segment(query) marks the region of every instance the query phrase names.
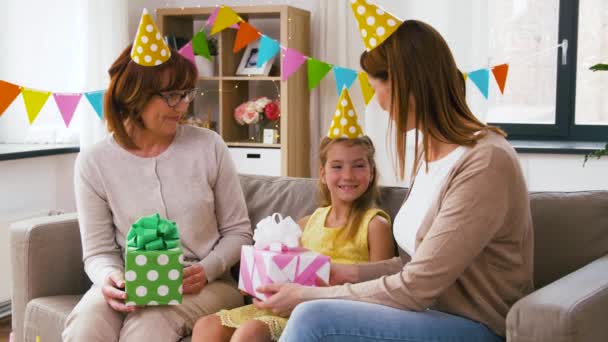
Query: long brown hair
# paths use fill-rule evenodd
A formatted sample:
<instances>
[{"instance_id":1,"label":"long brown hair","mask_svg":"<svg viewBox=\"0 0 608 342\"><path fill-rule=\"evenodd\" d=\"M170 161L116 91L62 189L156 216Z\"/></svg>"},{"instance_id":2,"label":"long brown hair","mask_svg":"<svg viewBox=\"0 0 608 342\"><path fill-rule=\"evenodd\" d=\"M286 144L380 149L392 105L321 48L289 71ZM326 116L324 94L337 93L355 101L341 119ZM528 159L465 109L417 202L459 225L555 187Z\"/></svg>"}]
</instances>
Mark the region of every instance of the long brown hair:
<instances>
[{"instance_id":1,"label":"long brown hair","mask_svg":"<svg viewBox=\"0 0 608 342\"><path fill-rule=\"evenodd\" d=\"M323 138L319 147L319 159L320 165L324 168L327 161L328 152L331 147L339 143L344 143L349 146L362 146L367 153L367 160L372 174L372 178L365 192L354 201L350 212L346 227L341 233L341 237L346 238L351 238L355 236L360 225L367 210L376 206L379 197L378 182L378 173L375 161L375 148L371 140L367 135L356 139L340 138L332 139L328 137ZM330 192L326 184L319 178L318 185L318 189L320 206L324 207L332 204Z\"/></svg>"},{"instance_id":2,"label":"long brown hair","mask_svg":"<svg viewBox=\"0 0 608 342\"><path fill-rule=\"evenodd\" d=\"M140 114L152 96L165 91L189 89L195 86L197 78L196 68L191 62L171 48L171 57L161 65L151 67L138 65L130 59L131 46L129 46L119 56L108 71L110 78L110 85L104 96L104 114L107 124L108 130L113 133L116 140L124 147L138 149L127 133L125 125L127 121L139 126L143 125Z\"/></svg>"},{"instance_id":3,"label":"long brown hair","mask_svg":"<svg viewBox=\"0 0 608 342\"><path fill-rule=\"evenodd\" d=\"M429 136L441 142L466 146L473 146L490 131L506 136L504 132L498 128L484 124L473 115L466 102L464 79L456 64L448 45L439 33L428 24L414 20L409 20L402 23L398 29L378 47L369 52L363 52L360 59L361 67L374 78L390 82L391 90L390 98L391 102L389 130L394 125L395 138L400 178L403 179L405 171L406 145L405 133L408 126L408 108L410 108L410 99L414 100L416 136L415 143L414 171L418 166L421 153L418 146L419 130L423 135L423 149L425 160L428 164Z\"/></svg>"}]
</instances>

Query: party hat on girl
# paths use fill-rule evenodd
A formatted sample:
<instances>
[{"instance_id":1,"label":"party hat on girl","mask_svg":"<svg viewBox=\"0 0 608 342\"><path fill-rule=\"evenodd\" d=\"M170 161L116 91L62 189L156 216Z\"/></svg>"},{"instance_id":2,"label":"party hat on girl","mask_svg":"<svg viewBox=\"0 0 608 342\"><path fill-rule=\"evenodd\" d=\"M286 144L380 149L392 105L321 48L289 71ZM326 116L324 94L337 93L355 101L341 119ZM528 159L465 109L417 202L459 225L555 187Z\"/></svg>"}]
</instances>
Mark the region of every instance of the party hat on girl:
<instances>
[{"instance_id":1,"label":"party hat on girl","mask_svg":"<svg viewBox=\"0 0 608 342\"><path fill-rule=\"evenodd\" d=\"M143 66L154 66L159 65L165 62L172 56L169 48L148 12L144 7L134 42L133 43L131 53L131 59L136 63Z\"/></svg>"},{"instance_id":2,"label":"party hat on girl","mask_svg":"<svg viewBox=\"0 0 608 342\"><path fill-rule=\"evenodd\" d=\"M355 111L350 97L347 88L343 87L342 91L337 104L335 113L332 117L332 121L327 136L332 139L341 138L355 139L363 136L363 131L359 123L358 117Z\"/></svg>"},{"instance_id":3,"label":"party hat on girl","mask_svg":"<svg viewBox=\"0 0 608 342\"><path fill-rule=\"evenodd\" d=\"M368 0L350 0L352 9L361 35L365 46L368 52L372 50L383 42L401 25L402 21L388 12L383 10Z\"/></svg>"}]
</instances>

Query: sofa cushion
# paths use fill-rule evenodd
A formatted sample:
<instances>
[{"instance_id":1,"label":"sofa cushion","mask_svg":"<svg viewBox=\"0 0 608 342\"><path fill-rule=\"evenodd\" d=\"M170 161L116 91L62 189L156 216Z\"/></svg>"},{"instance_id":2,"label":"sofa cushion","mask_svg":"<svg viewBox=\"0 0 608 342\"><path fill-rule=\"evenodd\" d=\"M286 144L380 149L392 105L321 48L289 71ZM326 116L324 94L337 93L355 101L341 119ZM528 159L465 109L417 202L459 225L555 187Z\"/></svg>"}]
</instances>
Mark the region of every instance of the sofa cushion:
<instances>
[{"instance_id":1,"label":"sofa cushion","mask_svg":"<svg viewBox=\"0 0 608 342\"><path fill-rule=\"evenodd\" d=\"M582 192L538 192L530 194L534 231L535 248L534 267L534 275L535 287L539 288L575 270L608 253L608 191L586 191Z\"/></svg>"},{"instance_id":2,"label":"sofa cushion","mask_svg":"<svg viewBox=\"0 0 608 342\"><path fill-rule=\"evenodd\" d=\"M65 322L69 314L76 305L82 296L80 295L63 295L59 296L41 297L31 300L26 306L24 331L25 335L25 341L36 341L36 336L40 336L40 340L46 342L62 342L61 335L64 328Z\"/></svg>"}]
</instances>

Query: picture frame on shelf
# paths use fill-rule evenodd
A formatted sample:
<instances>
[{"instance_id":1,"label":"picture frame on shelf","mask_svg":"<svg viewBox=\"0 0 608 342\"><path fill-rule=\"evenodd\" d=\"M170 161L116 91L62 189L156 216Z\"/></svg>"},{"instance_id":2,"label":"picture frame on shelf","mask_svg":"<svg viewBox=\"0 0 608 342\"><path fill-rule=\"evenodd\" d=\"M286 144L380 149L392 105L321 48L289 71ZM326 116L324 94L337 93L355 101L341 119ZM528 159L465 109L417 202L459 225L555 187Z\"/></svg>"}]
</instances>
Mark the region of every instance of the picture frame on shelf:
<instances>
[{"instance_id":1,"label":"picture frame on shelf","mask_svg":"<svg viewBox=\"0 0 608 342\"><path fill-rule=\"evenodd\" d=\"M268 76L272 67L276 55L271 58L260 67L257 67L257 59L259 51L259 44L260 44L259 40L247 45L236 72L236 75L240 75L244 76L251 75L259 75Z\"/></svg>"}]
</instances>

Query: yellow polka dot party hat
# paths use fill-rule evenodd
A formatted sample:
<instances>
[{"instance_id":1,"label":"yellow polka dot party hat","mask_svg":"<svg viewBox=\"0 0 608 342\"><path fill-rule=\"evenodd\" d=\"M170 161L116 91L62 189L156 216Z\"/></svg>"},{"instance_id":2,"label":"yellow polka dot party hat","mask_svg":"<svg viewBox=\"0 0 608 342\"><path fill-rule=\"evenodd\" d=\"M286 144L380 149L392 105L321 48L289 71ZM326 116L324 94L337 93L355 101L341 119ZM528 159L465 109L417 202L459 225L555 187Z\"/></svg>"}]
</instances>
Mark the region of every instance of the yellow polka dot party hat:
<instances>
[{"instance_id":1,"label":"yellow polka dot party hat","mask_svg":"<svg viewBox=\"0 0 608 342\"><path fill-rule=\"evenodd\" d=\"M401 25L402 21L391 14L383 10L368 0L350 0L352 9L361 35L365 46L368 52L372 50L383 42Z\"/></svg>"},{"instance_id":2,"label":"yellow polka dot party hat","mask_svg":"<svg viewBox=\"0 0 608 342\"><path fill-rule=\"evenodd\" d=\"M143 66L154 66L159 65L165 62L172 56L169 48L148 12L144 7L134 42L133 43L131 51L131 59L136 63Z\"/></svg>"},{"instance_id":3,"label":"yellow polka dot party hat","mask_svg":"<svg viewBox=\"0 0 608 342\"><path fill-rule=\"evenodd\" d=\"M334 115L332 117L332 121L327 136L332 139L341 138L355 139L363 136L363 131L360 125L358 117L354 109L354 107L346 87L344 87L339 98Z\"/></svg>"}]
</instances>

